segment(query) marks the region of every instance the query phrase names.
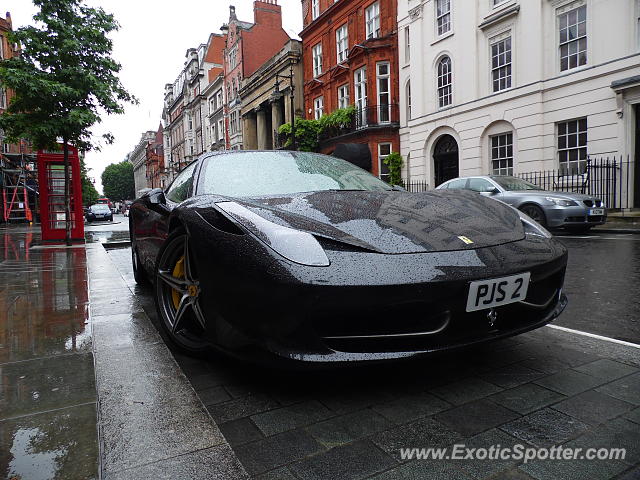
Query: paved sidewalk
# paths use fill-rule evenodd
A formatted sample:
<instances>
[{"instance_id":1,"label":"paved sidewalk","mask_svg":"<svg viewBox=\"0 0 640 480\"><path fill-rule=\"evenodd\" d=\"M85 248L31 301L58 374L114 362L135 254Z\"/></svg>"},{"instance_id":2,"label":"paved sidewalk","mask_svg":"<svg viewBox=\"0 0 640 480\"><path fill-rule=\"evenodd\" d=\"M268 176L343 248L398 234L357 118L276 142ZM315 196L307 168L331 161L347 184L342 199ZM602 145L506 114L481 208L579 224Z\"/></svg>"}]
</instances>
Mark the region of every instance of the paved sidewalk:
<instances>
[{"instance_id":1,"label":"paved sidewalk","mask_svg":"<svg viewBox=\"0 0 640 480\"><path fill-rule=\"evenodd\" d=\"M474 349L421 361L366 368L315 372L285 372L268 370L213 355L207 361L173 354L249 474L258 480L423 479L482 479L555 480L636 479L640 473L640 349L578 335L547 327L532 332ZM526 464L515 460L402 461L400 447L450 447L463 442L468 448L522 445L529 448L558 446L586 448L627 448L625 460L532 461ZM133 283L128 248L108 251L124 278ZM157 322L150 289L140 289L138 299L152 322Z\"/></svg>"},{"instance_id":2,"label":"paved sidewalk","mask_svg":"<svg viewBox=\"0 0 640 480\"><path fill-rule=\"evenodd\" d=\"M243 468L137 301L136 293L118 272L101 242L70 247L34 247L39 239L38 229L18 226L0 229L0 478L41 479L57 478L68 479L102 478L107 479L238 479L247 478Z\"/></svg>"},{"instance_id":3,"label":"paved sidewalk","mask_svg":"<svg viewBox=\"0 0 640 480\"><path fill-rule=\"evenodd\" d=\"M86 253L84 247L30 249L40 239L35 229L17 227L0 230L0 478L41 479L54 478L96 478L99 472L96 397L92 338L89 317Z\"/></svg>"}]
</instances>

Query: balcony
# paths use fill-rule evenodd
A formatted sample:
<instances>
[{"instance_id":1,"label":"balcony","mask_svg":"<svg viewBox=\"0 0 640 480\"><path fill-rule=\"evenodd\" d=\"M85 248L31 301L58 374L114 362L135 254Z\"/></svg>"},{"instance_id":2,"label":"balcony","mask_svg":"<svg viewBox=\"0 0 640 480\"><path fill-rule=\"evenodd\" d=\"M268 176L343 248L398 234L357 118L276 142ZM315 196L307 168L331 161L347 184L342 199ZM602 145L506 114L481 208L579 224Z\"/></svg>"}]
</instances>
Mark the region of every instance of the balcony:
<instances>
[{"instance_id":1,"label":"balcony","mask_svg":"<svg viewBox=\"0 0 640 480\"><path fill-rule=\"evenodd\" d=\"M353 117L349 123L338 126L330 126L323 130L319 137L321 143L337 137L367 130L368 129L395 128L399 128L399 106L396 104L384 104L382 105L375 105L355 110Z\"/></svg>"}]
</instances>

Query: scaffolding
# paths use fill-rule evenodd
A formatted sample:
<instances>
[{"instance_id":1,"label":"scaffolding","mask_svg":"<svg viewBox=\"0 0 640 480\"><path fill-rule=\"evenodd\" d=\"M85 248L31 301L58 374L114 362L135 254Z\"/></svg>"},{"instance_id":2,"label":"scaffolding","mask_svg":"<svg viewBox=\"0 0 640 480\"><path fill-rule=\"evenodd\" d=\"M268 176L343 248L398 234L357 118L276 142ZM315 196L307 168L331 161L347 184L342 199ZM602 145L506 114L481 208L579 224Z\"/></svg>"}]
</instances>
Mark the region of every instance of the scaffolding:
<instances>
[{"instance_id":1,"label":"scaffolding","mask_svg":"<svg viewBox=\"0 0 640 480\"><path fill-rule=\"evenodd\" d=\"M35 219L33 212L38 212L38 187L35 154L14 154L6 153L0 155L0 223L8 223L31 222Z\"/></svg>"}]
</instances>

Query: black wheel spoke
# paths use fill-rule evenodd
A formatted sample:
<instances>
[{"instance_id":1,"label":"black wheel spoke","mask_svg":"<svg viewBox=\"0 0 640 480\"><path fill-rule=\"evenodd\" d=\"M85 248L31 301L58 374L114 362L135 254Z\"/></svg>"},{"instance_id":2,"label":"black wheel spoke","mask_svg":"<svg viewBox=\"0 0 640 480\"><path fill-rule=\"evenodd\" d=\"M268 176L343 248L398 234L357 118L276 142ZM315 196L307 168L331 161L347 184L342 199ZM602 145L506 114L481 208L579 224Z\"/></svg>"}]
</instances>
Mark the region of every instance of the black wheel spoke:
<instances>
[{"instance_id":1,"label":"black wheel spoke","mask_svg":"<svg viewBox=\"0 0 640 480\"><path fill-rule=\"evenodd\" d=\"M181 323L185 316L186 311L191 303L190 299L187 295L183 295L176 310L174 317L174 321L172 326L172 330L174 334L178 331Z\"/></svg>"},{"instance_id":2,"label":"black wheel spoke","mask_svg":"<svg viewBox=\"0 0 640 480\"><path fill-rule=\"evenodd\" d=\"M204 314L200 306L199 301L196 297L192 302L192 306L195 318L203 329L206 329L206 322Z\"/></svg>"},{"instance_id":3,"label":"black wheel spoke","mask_svg":"<svg viewBox=\"0 0 640 480\"><path fill-rule=\"evenodd\" d=\"M185 280L174 277L169 271L158 270L158 278L167 284L168 286L184 295L186 294L189 283Z\"/></svg>"}]
</instances>

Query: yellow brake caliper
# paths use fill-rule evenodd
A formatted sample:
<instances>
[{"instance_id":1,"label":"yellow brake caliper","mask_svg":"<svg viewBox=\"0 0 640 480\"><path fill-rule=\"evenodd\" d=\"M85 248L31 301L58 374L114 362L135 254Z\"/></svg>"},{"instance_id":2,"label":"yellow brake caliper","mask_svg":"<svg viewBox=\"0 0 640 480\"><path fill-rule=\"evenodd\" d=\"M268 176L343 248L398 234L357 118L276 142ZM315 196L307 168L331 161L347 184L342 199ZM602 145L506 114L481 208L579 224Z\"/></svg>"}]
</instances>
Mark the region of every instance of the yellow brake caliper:
<instances>
[{"instance_id":1,"label":"yellow brake caliper","mask_svg":"<svg viewBox=\"0 0 640 480\"><path fill-rule=\"evenodd\" d=\"M179 260L177 261L175 266L172 272L173 277L181 279L185 278L184 277L184 256L181 256ZM174 306L177 310L179 306L181 298L181 294L177 289L172 289L172 299Z\"/></svg>"}]
</instances>

